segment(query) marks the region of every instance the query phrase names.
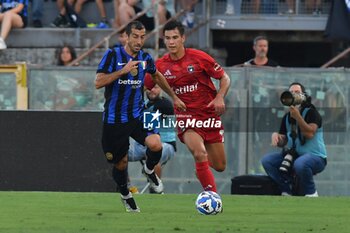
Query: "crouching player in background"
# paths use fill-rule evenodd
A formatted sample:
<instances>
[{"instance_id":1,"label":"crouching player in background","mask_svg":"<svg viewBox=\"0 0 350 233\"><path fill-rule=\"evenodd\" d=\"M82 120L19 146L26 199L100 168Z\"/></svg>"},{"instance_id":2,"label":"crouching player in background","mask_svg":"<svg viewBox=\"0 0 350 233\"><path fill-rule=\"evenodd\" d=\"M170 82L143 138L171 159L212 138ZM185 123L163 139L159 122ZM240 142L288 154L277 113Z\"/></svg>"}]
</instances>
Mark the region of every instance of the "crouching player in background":
<instances>
[{"instance_id":1,"label":"crouching player in background","mask_svg":"<svg viewBox=\"0 0 350 233\"><path fill-rule=\"evenodd\" d=\"M174 122L174 109L170 100L162 96L162 92L161 88L157 84L150 90L146 90L146 95L149 101L146 101L144 113L149 114L160 112L160 123L164 120L168 122ZM159 133L161 138L162 146L162 155L158 164L154 168L156 175L161 179L162 166L166 164L170 159L174 157L176 150L176 135L173 127L162 127L162 124L160 124ZM128 155L128 161L142 161L146 159L146 147L139 143L134 140L130 140L130 145ZM149 192L156 194L161 194L164 192L158 192L150 185ZM130 186L129 190L134 193L139 192L135 186Z\"/></svg>"}]
</instances>

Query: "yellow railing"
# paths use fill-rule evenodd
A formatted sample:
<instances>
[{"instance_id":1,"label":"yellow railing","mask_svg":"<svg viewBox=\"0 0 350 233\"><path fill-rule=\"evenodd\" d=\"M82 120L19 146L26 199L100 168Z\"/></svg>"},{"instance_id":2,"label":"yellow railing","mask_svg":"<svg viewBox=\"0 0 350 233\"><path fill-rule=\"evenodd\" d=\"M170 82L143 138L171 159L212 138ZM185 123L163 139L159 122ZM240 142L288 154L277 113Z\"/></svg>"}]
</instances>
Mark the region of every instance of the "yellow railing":
<instances>
[{"instance_id":1,"label":"yellow railing","mask_svg":"<svg viewBox=\"0 0 350 233\"><path fill-rule=\"evenodd\" d=\"M21 110L27 110L28 108L28 97L27 76L27 68L25 63L16 63L18 64L0 65L0 73L14 73L16 78L16 96L17 98L16 109Z\"/></svg>"}]
</instances>

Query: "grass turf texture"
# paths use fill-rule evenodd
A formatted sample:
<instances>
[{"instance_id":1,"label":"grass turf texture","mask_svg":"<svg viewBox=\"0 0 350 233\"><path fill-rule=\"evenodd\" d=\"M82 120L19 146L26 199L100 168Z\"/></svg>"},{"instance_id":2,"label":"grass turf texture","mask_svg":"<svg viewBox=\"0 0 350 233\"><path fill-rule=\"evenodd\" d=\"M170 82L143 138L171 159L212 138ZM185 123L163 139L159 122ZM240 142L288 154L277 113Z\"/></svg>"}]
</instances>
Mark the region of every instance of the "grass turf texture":
<instances>
[{"instance_id":1,"label":"grass turf texture","mask_svg":"<svg viewBox=\"0 0 350 233\"><path fill-rule=\"evenodd\" d=\"M119 194L107 193L73 193L51 192L0 192L0 232L13 233L67 233L90 232L102 233L113 232L117 233L128 232L189 232L210 233L233 232L300 233L304 232L327 233L350 233L350 199L346 197L322 197L316 198L294 197L222 195L224 212L214 216L207 216L201 215L195 210L194 203L197 195L193 194L135 195L135 200L141 209L141 213L126 213L121 203Z\"/></svg>"}]
</instances>

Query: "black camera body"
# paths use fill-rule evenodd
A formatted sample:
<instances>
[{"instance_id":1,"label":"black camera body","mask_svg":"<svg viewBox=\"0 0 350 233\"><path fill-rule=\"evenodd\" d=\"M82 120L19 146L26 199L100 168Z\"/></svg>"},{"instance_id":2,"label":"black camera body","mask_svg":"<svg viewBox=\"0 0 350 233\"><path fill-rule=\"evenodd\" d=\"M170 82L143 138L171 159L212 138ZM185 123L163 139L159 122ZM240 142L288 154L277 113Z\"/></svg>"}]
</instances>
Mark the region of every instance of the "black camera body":
<instances>
[{"instance_id":1,"label":"black camera body","mask_svg":"<svg viewBox=\"0 0 350 233\"><path fill-rule=\"evenodd\" d=\"M289 91L285 91L281 94L280 99L281 103L286 106L290 106L293 105L293 106L302 104L304 102L307 100L307 95L306 97L305 93L293 93Z\"/></svg>"},{"instance_id":2,"label":"black camera body","mask_svg":"<svg viewBox=\"0 0 350 233\"><path fill-rule=\"evenodd\" d=\"M285 151L284 150L283 156L283 160L279 168L280 171L284 173L290 173L292 169L293 165L293 163L297 157L297 152L292 148L293 149L289 149Z\"/></svg>"}]
</instances>

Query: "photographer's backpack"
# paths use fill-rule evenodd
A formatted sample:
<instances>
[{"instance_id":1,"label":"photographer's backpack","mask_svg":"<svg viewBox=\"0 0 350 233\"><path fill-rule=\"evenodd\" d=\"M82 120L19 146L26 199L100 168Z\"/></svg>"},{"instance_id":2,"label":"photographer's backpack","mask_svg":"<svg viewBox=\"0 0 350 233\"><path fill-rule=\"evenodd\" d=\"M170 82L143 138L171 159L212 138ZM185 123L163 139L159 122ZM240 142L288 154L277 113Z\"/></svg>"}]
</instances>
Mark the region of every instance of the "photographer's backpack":
<instances>
[{"instance_id":1,"label":"photographer's backpack","mask_svg":"<svg viewBox=\"0 0 350 233\"><path fill-rule=\"evenodd\" d=\"M269 176L265 175L240 175L242 176L237 176L231 179L232 183L231 188L231 194L252 195L281 195L281 193L277 185Z\"/></svg>"}]
</instances>

